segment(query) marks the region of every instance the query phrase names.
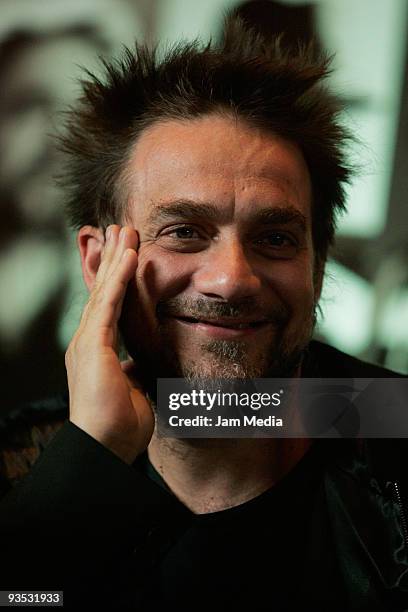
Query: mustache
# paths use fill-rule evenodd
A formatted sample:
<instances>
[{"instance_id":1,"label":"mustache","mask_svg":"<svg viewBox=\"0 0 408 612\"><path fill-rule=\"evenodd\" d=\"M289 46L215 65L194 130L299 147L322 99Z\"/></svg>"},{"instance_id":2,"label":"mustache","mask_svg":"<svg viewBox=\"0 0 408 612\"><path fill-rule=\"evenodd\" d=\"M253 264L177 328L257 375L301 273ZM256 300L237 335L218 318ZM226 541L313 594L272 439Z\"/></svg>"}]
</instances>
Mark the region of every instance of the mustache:
<instances>
[{"instance_id":1,"label":"mustache","mask_svg":"<svg viewBox=\"0 0 408 612\"><path fill-rule=\"evenodd\" d=\"M159 321L167 317L174 317L181 316L199 319L208 318L241 318L250 317L254 320L266 320L280 326L284 325L290 320L290 313L288 308L280 303L266 305L250 297L228 302L218 301L201 298L174 297L167 300L159 301L156 307L156 315Z\"/></svg>"}]
</instances>

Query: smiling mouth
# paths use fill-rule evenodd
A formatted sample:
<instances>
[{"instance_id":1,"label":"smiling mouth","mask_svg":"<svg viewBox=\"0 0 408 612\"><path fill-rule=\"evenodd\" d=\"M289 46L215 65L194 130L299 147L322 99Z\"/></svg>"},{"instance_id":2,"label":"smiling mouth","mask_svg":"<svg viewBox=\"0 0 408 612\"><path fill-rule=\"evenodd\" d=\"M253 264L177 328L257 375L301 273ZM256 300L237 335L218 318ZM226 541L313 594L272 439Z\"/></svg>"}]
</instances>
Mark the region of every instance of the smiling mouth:
<instances>
[{"instance_id":1,"label":"smiling mouth","mask_svg":"<svg viewBox=\"0 0 408 612\"><path fill-rule=\"evenodd\" d=\"M184 323L194 325L198 324L229 329L255 329L266 325L269 321L265 320L255 321L242 321L222 319L200 319L192 317L182 316L174 316L175 319Z\"/></svg>"}]
</instances>

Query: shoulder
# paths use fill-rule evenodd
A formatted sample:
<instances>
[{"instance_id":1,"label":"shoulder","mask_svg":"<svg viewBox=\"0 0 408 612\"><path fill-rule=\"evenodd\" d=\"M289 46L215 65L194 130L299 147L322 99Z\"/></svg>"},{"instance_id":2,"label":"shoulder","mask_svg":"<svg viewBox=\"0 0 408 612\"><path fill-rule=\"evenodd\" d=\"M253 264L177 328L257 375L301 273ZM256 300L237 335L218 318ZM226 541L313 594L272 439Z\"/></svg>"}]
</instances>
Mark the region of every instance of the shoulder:
<instances>
[{"instance_id":1,"label":"shoulder","mask_svg":"<svg viewBox=\"0 0 408 612\"><path fill-rule=\"evenodd\" d=\"M360 439L356 446L352 440L342 441L348 451L354 449L350 456L347 451L344 456L352 459L352 465L361 465L361 461L366 464L369 475L375 475L378 482L399 481L404 483L404 489L407 490L408 480L405 467L408 456L408 449L407 438L387 437ZM366 378L370 379L393 378L407 379L407 376L385 368L361 360L323 343L312 340L308 348L302 372L305 378L342 378L347 379ZM328 446L333 447L332 440L328 440ZM359 459L356 464L357 455ZM358 451L358 455L353 454Z\"/></svg>"},{"instance_id":2,"label":"shoulder","mask_svg":"<svg viewBox=\"0 0 408 612\"><path fill-rule=\"evenodd\" d=\"M53 397L23 405L0 418L0 497L12 486L16 484L26 475L45 447L68 418L68 393L62 393Z\"/></svg>"},{"instance_id":3,"label":"shoulder","mask_svg":"<svg viewBox=\"0 0 408 612\"><path fill-rule=\"evenodd\" d=\"M385 378L404 377L404 375L380 366L366 362L362 360L347 354L335 348L321 342L315 341L311 341L306 353L303 369L303 377L310 377L347 378Z\"/></svg>"}]
</instances>

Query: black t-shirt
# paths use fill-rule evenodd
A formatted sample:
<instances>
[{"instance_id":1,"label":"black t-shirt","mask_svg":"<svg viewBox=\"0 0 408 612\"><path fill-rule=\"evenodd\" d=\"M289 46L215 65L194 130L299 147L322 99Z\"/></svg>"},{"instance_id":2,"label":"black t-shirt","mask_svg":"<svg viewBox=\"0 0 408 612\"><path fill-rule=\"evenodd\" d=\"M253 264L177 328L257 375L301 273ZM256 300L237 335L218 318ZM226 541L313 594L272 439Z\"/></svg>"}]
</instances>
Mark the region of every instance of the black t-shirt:
<instances>
[{"instance_id":1,"label":"black t-shirt","mask_svg":"<svg viewBox=\"0 0 408 612\"><path fill-rule=\"evenodd\" d=\"M343 591L322 498L324 482L323 476L326 456L324 444L315 442L295 467L273 487L255 498L238 506L217 512L197 515L191 513L184 530L173 539L145 575L144 584L139 593L137 604L140 609L164 609L217 610L233 610L245 608L252 611L270 609L278 612L309 609L304 600L316 602L310 609L317 609L321 602L323 609L347 609L342 598ZM168 489L145 455L138 466L159 486ZM313 572L314 557L326 554L326 576L316 576ZM338 585L337 592L325 593L325 582Z\"/></svg>"},{"instance_id":2,"label":"black t-shirt","mask_svg":"<svg viewBox=\"0 0 408 612\"><path fill-rule=\"evenodd\" d=\"M395 468L402 483L401 491L406 490L405 441L381 440L373 460L367 454L360 463L353 445L344 449L343 460L331 462L329 455L338 452L347 440L318 440L294 469L279 484L255 499L235 508L203 516L195 516L171 494L146 474L139 463L130 466L68 420L41 452L41 457L22 481L10 490L0 504L0 579L3 589L64 590L64 609L153 611L160 610L263 610L309 610L318 611L372 610L390 611L390 588L399 593L399 582L406 566L401 535L400 511L387 493L371 487L380 466L384 483L394 478ZM305 360L304 376L313 377L388 377L396 374L359 361L322 344L312 342ZM39 435L30 429L52 413L57 420L68 416L68 405L61 411L57 406L28 419L17 441L22 448L21 457L32 456Z\"/></svg>"}]
</instances>

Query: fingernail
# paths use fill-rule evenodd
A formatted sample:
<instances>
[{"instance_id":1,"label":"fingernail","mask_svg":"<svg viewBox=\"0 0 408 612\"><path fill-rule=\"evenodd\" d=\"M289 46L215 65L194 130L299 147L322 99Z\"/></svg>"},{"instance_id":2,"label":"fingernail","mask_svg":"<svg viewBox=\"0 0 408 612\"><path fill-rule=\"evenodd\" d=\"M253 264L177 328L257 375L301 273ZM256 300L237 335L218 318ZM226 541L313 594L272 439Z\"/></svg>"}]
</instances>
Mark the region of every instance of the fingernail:
<instances>
[{"instance_id":1,"label":"fingernail","mask_svg":"<svg viewBox=\"0 0 408 612\"><path fill-rule=\"evenodd\" d=\"M119 235L120 240L124 240L126 233L126 228L127 227L123 226L120 231L120 237Z\"/></svg>"},{"instance_id":2,"label":"fingernail","mask_svg":"<svg viewBox=\"0 0 408 612\"><path fill-rule=\"evenodd\" d=\"M111 236L112 228L111 226L108 226L106 230L105 235L106 240L109 240Z\"/></svg>"}]
</instances>

